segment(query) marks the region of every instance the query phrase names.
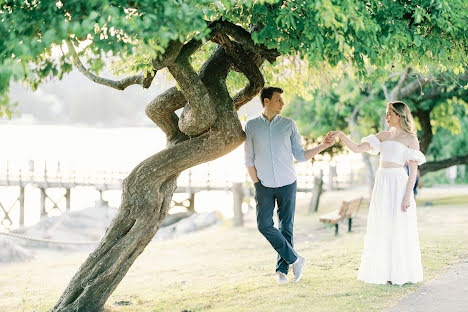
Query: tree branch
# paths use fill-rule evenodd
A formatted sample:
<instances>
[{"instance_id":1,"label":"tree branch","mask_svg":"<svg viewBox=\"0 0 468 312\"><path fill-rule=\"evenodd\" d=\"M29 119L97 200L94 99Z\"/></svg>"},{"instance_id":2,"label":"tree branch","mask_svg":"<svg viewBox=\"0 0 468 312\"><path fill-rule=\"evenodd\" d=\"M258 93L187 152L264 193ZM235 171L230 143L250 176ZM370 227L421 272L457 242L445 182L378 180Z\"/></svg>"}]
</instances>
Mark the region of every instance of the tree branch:
<instances>
[{"instance_id":1,"label":"tree branch","mask_svg":"<svg viewBox=\"0 0 468 312\"><path fill-rule=\"evenodd\" d=\"M400 94L400 98L404 98L409 96L419 90L422 90L422 87L428 83L435 80L434 79L433 77L426 77L421 80L419 77L413 81L405 86L405 87L401 89Z\"/></svg>"},{"instance_id":2,"label":"tree branch","mask_svg":"<svg viewBox=\"0 0 468 312\"><path fill-rule=\"evenodd\" d=\"M390 101L394 101L399 99L401 96L400 92L403 85L406 81L411 70L411 67L407 67L400 75L400 78L397 84L392 90L389 95L389 97Z\"/></svg>"},{"instance_id":3,"label":"tree branch","mask_svg":"<svg viewBox=\"0 0 468 312\"><path fill-rule=\"evenodd\" d=\"M173 141L176 136L181 135L181 132L178 127L179 117L173 112L185 105L187 101L181 92L174 87L167 90L148 104L145 110L146 115L166 134L167 140L169 142Z\"/></svg>"},{"instance_id":4,"label":"tree branch","mask_svg":"<svg viewBox=\"0 0 468 312\"><path fill-rule=\"evenodd\" d=\"M172 64L178 56L181 51L182 47L184 46L183 42L181 42L177 40L171 40L165 50L164 54L154 59L152 59L152 64L155 70L159 70Z\"/></svg>"},{"instance_id":5,"label":"tree branch","mask_svg":"<svg viewBox=\"0 0 468 312\"><path fill-rule=\"evenodd\" d=\"M114 88L119 90L123 90L131 85L139 84L144 88L149 88L154 78L155 74L149 71L146 73L146 77L142 74L129 77L117 81L105 78L100 77L87 70L79 58L74 46L71 42L67 40L66 42L70 53L71 53L75 64L78 69L81 73L92 81L96 83Z\"/></svg>"},{"instance_id":6,"label":"tree branch","mask_svg":"<svg viewBox=\"0 0 468 312\"><path fill-rule=\"evenodd\" d=\"M445 93L447 86L437 86L439 87L433 88L429 91L431 92L425 92L423 97L422 98L423 101L428 100L434 99L440 97L442 93Z\"/></svg>"},{"instance_id":7,"label":"tree branch","mask_svg":"<svg viewBox=\"0 0 468 312\"><path fill-rule=\"evenodd\" d=\"M228 21L218 20L211 26L213 30L221 32L231 37L245 47L255 53L261 56L269 62L274 63L276 59L281 54L275 49L268 49L263 45L256 45L253 41L250 33L240 26L234 24Z\"/></svg>"},{"instance_id":8,"label":"tree branch","mask_svg":"<svg viewBox=\"0 0 468 312\"><path fill-rule=\"evenodd\" d=\"M179 128L180 120L173 112L182 107L186 110L187 99L184 95L183 92L174 87L160 95L148 104L145 111L149 118L155 122L166 134L171 145L187 138ZM218 47L204 64L199 75L196 75L192 69L192 74L197 81L206 87L207 91L216 94L216 102L225 103L225 99L230 99L224 82L228 72L232 65L232 61L221 47ZM196 51L201 45L201 41L191 40L181 48L177 61L188 63L188 57ZM168 67L178 73L179 64L174 64ZM208 91L212 86L215 90ZM180 76L186 80L183 75L180 72ZM202 119L199 123L204 123ZM222 91L226 90L225 95Z\"/></svg>"},{"instance_id":9,"label":"tree branch","mask_svg":"<svg viewBox=\"0 0 468 312\"><path fill-rule=\"evenodd\" d=\"M213 39L223 47L226 52L231 58L235 67L246 76L249 81L246 87L234 96L233 100L233 104L236 110L249 101L263 88L264 84L263 76L258 67L254 62L252 56L253 53L245 49L239 44L231 41L228 36L222 33L220 33ZM263 57L261 61L263 63Z\"/></svg>"},{"instance_id":10,"label":"tree branch","mask_svg":"<svg viewBox=\"0 0 468 312\"><path fill-rule=\"evenodd\" d=\"M229 70L232 65L246 76L249 82L244 89L234 96L231 103L237 109L252 99L264 85L264 80L259 67L267 57L272 63L280 53L274 50L269 50L254 44L249 33L241 27L225 21L217 21L209 25L212 30L209 40L220 44L227 55L221 56L222 52L218 49L212 54L218 56L211 60L207 61L198 75L189 63L189 57L199 49L203 43L199 40L193 39L179 48L177 46L178 55L173 62L167 65L169 70L178 83L181 91L173 90L158 97L148 105L146 111L148 116L165 131L170 139L177 132L177 128L173 122L177 121L179 130L190 136L198 135L204 132L213 124L217 117L214 97L221 102L218 97L230 99L228 92L209 94L208 85L222 85L226 92L225 79ZM171 98L179 91L178 97L180 102L178 108L184 107L180 120L163 112L162 107L167 106L168 101L175 101ZM218 63L220 58L224 58L228 55L231 62L219 62L220 68L207 76L206 70L210 64ZM227 34L239 42L232 42Z\"/></svg>"},{"instance_id":11,"label":"tree branch","mask_svg":"<svg viewBox=\"0 0 468 312\"><path fill-rule=\"evenodd\" d=\"M179 127L182 132L190 136L199 135L208 129L216 119L216 111L212 100L204 84L187 59L179 59L167 68L176 80L180 88L182 93L188 101L184 107L181 117L179 120Z\"/></svg>"},{"instance_id":12,"label":"tree branch","mask_svg":"<svg viewBox=\"0 0 468 312\"><path fill-rule=\"evenodd\" d=\"M456 156L446 159L438 161L429 162L424 164L420 167L420 171L421 175L423 175L429 172L436 171L442 169L447 168L454 165L461 164L468 164L468 154L461 156Z\"/></svg>"},{"instance_id":13,"label":"tree branch","mask_svg":"<svg viewBox=\"0 0 468 312\"><path fill-rule=\"evenodd\" d=\"M390 97L390 95L386 86L383 82L381 85L381 86L384 93L385 98L387 102L391 102Z\"/></svg>"},{"instance_id":14,"label":"tree branch","mask_svg":"<svg viewBox=\"0 0 468 312\"><path fill-rule=\"evenodd\" d=\"M193 54L202 46L203 42L200 40L192 39L184 45L183 46L179 53L178 58L188 59L192 54Z\"/></svg>"}]
</instances>

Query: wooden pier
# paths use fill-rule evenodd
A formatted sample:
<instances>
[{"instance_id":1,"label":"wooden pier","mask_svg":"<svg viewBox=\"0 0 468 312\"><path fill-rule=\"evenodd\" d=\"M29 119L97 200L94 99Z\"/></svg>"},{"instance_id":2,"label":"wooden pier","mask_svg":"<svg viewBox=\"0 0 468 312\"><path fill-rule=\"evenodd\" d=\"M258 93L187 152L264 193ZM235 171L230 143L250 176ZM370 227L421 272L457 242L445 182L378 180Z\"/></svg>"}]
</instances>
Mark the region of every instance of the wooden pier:
<instances>
[{"instance_id":1,"label":"wooden pier","mask_svg":"<svg viewBox=\"0 0 468 312\"><path fill-rule=\"evenodd\" d=\"M73 168L63 168L60 163L30 162L26 165L18 165L14 162L7 162L0 167L0 187L14 187L18 189L17 198L13 202L7 203L0 198L0 223L4 229L9 230L14 223L11 216L12 212L19 207L19 215L18 226L23 227L25 223L25 191L26 185L40 190L40 218L46 217L53 212L60 214L66 211L70 211L73 189L80 186L91 187L97 190L100 195L99 203L106 204L103 198L103 192L110 190L121 190L123 180L128 176L129 172L114 170L99 170L93 171L85 170L81 171ZM231 183L227 181L222 184L218 183L214 184L208 171L203 180L193 180L190 168L184 175L182 185L178 185L174 193L187 193L187 198L180 201L172 199L172 207L182 207L190 211L195 211L195 194L202 191L228 191L233 193L234 205L235 224L239 223L239 213L242 213L242 204L245 198L250 196L249 188L243 183ZM62 196L51 196L47 191L51 189L62 189ZM50 202L49 208L46 207L46 201Z\"/></svg>"},{"instance_id":2,"label":"wooden pier","mask_svg":"<svg viewBox=\"0 0 468 312\"><path fill-rule=\"evenodd\" d=\"M98 204L107 205L102 196L104 192L110 190L121 190L123 181L128 175L130 171L114 170L94 170L72 167L65 163L58 162L32 161L27 162L8 161L0 164L0 189L8 187L15 187L18 191L16 198L13 202L6 203L4 199L0 198L0 225L8 231L14 223L11 216L13 211L19 207L19 213L17 224L22 228L25 223L25 187L27 186L39 189L40 193L40 218L46 217L52 214L59 214L70 210L74 188L84 186L93 188L100 193ZM253 194L247 183L247 175L243 183L239 182L234 183L228 180L220 181L219 174L210 174L209 165L205 175L196 172L197 179L192 179L192 169L183 172L179 180L175 193L183 193L188 195L184 200L172 200L172 207L182 207L190 211L195 211L195 194L202 191L224 191L231 192L233 196L234 225L242 226L242 204L249 201ZM317 184L319 180L329 182L323 185L323 189L333 189L338 187L338 178L331 176L316 178L310 169L298 171L298 192L317 192L317 188L320 184L320 193L323 183ZM62 189L62 196L51 196L47 191L51 189ZM356 178L356 174L351 173L347 183L351 186ZM341 181L340 185L342 189L345 183Z\"/></svg>"}]
</instances>

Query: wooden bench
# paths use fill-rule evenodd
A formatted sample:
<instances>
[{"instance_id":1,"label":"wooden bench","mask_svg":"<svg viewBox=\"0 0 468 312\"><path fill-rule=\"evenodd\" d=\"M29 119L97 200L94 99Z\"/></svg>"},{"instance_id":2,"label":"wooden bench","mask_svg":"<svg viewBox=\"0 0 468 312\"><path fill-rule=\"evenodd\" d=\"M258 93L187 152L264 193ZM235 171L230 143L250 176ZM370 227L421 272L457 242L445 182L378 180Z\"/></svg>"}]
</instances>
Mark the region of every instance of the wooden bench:
<instances>
[{"instance_id":1,"label":"wooden bench","mask_svg":"<svg viewBox=\"0 0 468 312\"><path fill-rule=\"evenodd\" d=\"M328 223L335 225L335 236L338 235L339 223L345 219L348 219L348 230L350 233L352 226L352 219L356 214L360 206L362 201L362 197L353 200L347 201L343 201L339 210L337 210L321 216L320 218L320 222Z\"/></svg>"}]
</instances>

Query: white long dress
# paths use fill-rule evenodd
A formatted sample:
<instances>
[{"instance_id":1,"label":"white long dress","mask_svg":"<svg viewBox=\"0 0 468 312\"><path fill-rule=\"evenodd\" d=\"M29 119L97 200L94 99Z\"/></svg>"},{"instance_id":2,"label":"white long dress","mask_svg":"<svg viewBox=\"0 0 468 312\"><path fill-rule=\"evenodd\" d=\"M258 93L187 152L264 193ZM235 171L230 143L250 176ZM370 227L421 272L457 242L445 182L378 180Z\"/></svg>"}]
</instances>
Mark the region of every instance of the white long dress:
<instances>
[{"instance_id":1,"label":"white long dress","mask_svg":"<svg viewBox=\"0 0 468 312\"><path fill-rule=\"evenodd\" d=\"M425 156L419 151L409 148L397 141L380 141L375 135L371 135L361 140L370 144L371 149L368 153L376 154L380 152L381 161L388 161L402 165L402 168L379 168L376 173L375 182L370 203L363 251L357 279L372 284L385 284L390 281L394 284L401 285L407 283L416 283L423 280L423 274L417 227L416 205L413 193L411 191L410 205L406 212L401 211L401 205L406 189L408 176L403 166L406 161L410 160L417 161L419 166L425 162Z\"/></svg>"}]
</instances>

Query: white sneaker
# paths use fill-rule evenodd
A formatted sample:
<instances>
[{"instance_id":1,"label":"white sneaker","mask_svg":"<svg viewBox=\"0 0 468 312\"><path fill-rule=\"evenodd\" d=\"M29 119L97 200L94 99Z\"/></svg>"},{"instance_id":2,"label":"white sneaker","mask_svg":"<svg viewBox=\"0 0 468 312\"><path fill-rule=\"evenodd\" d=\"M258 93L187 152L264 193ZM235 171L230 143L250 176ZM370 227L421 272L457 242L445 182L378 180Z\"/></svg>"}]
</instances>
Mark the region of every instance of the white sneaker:
<instances>
[{"instance_id":1,"label":"white sneaker","mask_svg":"<svg viewBox=\"0 0 468 312\"><path fill-rule=\"evenodd\" d=\"M292 265L294 274L294 278L293 282L297 283L298 282L299 282L302 276L303 271L306 261L306 260L304 257L300 256L298 256L298 258L294 264Z\"/></svg>"},{"instance_id":2,"label":"white sneaker","mask_svg":"<svg viewBox=\"0 0 468 312\"><path fill-rule=\"evenodd\" d=\"M281 272L277 272L277 280L278 284L284 284L289 282L287 278L286 274L285 274Z\"/></svg>"}]
</instances>

